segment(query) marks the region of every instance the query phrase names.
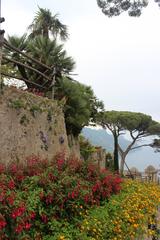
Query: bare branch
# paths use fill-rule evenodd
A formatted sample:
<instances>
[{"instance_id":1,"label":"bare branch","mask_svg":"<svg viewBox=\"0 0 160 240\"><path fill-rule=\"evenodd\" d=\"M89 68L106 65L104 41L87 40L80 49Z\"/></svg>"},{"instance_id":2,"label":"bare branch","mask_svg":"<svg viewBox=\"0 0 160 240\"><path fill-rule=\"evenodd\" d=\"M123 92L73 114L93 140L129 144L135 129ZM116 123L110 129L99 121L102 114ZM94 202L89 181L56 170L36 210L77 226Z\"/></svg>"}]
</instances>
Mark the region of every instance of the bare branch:
<instances>
[{"instance_id":1,"label":"bare branch","mask_svg":"<svg viewBox=\"0 0 160 240\"><path fill-rule=\"evenodd\" d=\"M131 137L134 141L135 138L133 134L133 131L129 131Z\"/></svg>"},{"instance_id":2,"label":"bare branch","mask_svg":"<svg viewBox=\"0 0 160 240\"><path fill-rule=\"evenodd\" d=\"M47 76L36 69L28 65L22 63L18 61L8 58L4 56L4 57L2 58L6 60L14 63L20 65L33 71L37 73L42 76L49 81L53 81L51 79L47 77Z\"/></svg>"},{"instance_id":3,"label":"bare branch","mask_svg":"<svg viewBox=\"0 0 160 240\"><path fill-rule=\"evenodd\" d=\"M27 79L21 78L20 77L11 75L7 73L1 72L2 75L7 77L12 78L26 82L30 83L41 88L46 89L46 88L42 86Z\"/></svg>"},{"instance_id":4,"label":"bare branch","mask_svg":"<svg viewBox=\"0 0 160 240\"><path fill-rule=\"evenodd\" d=\"M123 151L119 144L118 145L118 149L121 155L123 154Z\"/></svg>"},{"instance_id":5,"label":"bare branch","mask_svg":"<svg viewBox=\"0 0 160 240\"><path fill-rule=\"evenodd\" d=\"M138 149L139 148L147 146L151 147L153 145L151 144L142 144L144 145L140 145L132 148L130 150Z\"/></svg>"},{"instance_id":6,"label":"bare branch","mask_svg":"<svg viewBox=\"0 0 160 240\"><path fill-rule=\"evenodd\" d=\"M27 54L23 52L17 48L8 43L8 42L5 38L4 45L5 49L6 47L15 51L22 55L31 60L39 65L40 65L50 70L52 70L53 67L50 67L39 61L33 58Z\"/></svg>"},{"instance_id":7,"label":"bare branch","mask_svg":"<svg viewBox=\"0 0 160 240\"><path fill-rule=\"evenodd\" d=\"M132 134L135 132L137 132L137 130L135 131L129 131L130 133L130 135L133 140L136 139L144 138L148 136L150 136L150 134L149 134L144 131L137 133L137 135L135 136Z\"/></svg>"},{"instance_id":8,"label":"bare branch","mask_svg":"<svg viewBox=\"0 0 160 240\"><path fill-rule=\"evenodd\" d=\"M113 129L112 128L109 124L105 123L105 124L109 130L113 133Z\"/></svg>"},{"instance_id":9,"label":"bare branch","mask_svg":"<svg viewBox=\"0 0 160 240\"><path fill-rule=\"evenodd\" d=\"M132 147L135 143L138 138L138 134L136 137L134 137L133 141L129 144L125 151L122 152L126 155L127 155L129 151L130 151Z\"/></svg>"},{"instance_id":10,"label":"bare branch","mask_svg":"<svg viewBox=\"0 0 160 240\"><path fill-rule=\"evenodd\" d=\"M150 136L152 134L147 134L146 132L146 134L139 136L138 139L140 139Z\"/></svg>"}]
</instances>

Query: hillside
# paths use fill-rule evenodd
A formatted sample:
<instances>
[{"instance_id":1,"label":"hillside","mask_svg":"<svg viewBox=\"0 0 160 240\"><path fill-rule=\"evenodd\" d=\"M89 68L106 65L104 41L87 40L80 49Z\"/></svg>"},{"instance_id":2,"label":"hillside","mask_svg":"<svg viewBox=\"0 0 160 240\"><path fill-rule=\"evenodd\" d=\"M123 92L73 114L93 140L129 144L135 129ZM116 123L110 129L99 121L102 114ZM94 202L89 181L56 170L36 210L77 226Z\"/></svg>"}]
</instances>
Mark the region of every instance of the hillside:
<instances>
[{"instance_id":1,"label":"hillside","mask_svg":"<svg viewBox=\"0 0 160 240\"><path fill-rule=\"evenodd\" d=\"M103 129L84 128L82 132L82 135L87 139L94 145L102 146L104 148L108 151L111 152L113 152L113 139L112 135L108 133ZM123 147L121 148L125 148L130 142L122 136L120 138L120 145Z\"/></svg>"},{"instance_id":2,"label":"hillside","mask_svg":"<svg viewBox=\"0 0 160 240\"><path fill-rule=\"evenodd\" d=\"M133 151L130 152L127 157L127 163L129 167L135 167L139 169L140 171L144 171L144 170L148 165L152 165L156 168L159 168L160 164L160 153L155 153L153 149L148 147L146 147ZM101 129L85 128L84 128L82 132L83 135L94 145L102 146L104 148L108 151L111 152L113 152L113 139L112 135L108 134L105 130ZM124 148L128 145L129 141L122 136L121 135L120 142L121 146Z\"/></svg>"}]
</instances>

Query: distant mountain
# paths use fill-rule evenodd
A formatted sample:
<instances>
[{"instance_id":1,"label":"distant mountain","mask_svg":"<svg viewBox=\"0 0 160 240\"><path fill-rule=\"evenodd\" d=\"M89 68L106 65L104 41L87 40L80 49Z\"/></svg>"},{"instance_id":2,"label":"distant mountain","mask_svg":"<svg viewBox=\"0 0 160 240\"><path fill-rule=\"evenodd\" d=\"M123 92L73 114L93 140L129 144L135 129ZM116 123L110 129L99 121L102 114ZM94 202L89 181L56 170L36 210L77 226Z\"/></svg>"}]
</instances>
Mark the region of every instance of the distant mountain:
<instances>
[{"instance_id":1,"label":"distant mountain","mask_svg":"<svg viewBox=\"0 0 160 240\"><path fill-rule=\"evenodd\" d=\"M139 150L131 151L128 155L126 161L129 167L135 167L139 169L140 171L144 171L144 170L148 165L152 165L156 168L160 168L160 153L155 153L153 149L149 147L146 147L142 148L137 149ZM87 127L83 129L82 134L85 138L89 140L93 145L101 146L109 152L113 152L113 139L112 135L107 133L106 131L102 129L98 129L88 128ZM124 137L122 135L119 141L123 149L131 142Z\"/></svg>"},{"instance_id":2,"label":"distant mountain","mask_svg":"<svg viewBox=\"0 0 160 240\"><path fill-rule=\"evenodd\" d=\"M109 152L113 152L113 137L112 135L107 133L104 129L99 129L87 128L87 127L82 130L82 134L85 138L89 140L91 144L98 146L101 146ZM122 136L121 135L119 142L123 149L130 143L130 141L126 139Z\"/></svg>"}]
</instances>

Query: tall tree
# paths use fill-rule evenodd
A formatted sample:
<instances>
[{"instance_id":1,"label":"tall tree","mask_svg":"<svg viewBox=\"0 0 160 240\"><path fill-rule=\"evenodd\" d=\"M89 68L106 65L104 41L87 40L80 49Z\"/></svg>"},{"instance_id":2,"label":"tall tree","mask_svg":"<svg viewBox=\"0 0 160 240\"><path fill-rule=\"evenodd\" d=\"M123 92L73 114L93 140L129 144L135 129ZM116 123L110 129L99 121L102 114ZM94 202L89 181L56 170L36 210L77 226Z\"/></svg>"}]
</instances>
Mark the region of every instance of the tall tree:
<instances>
[{"instance_id":1,"label":"tall tree","mask_svg":"<svg viewBox=\"0 0 160 240\"><path fill-rule=\"evenodd\" d=\"M12 69L13 67L16 79L22 79L26 83L28 88L38 88L38 90L44 91L45 88L52 93L52 99L54 95L54 86L57 79L63 76L68 76L74 68L75 63L73 59L69 57L64 49L62 44L57 44L57 37L61 37L61 40L66 40L68 37L68 33L67 26L61 23L58 18L58 15L53 15L49 9L44 9L39 7L39 9L32 23L29 27L30 32L31 31L30 35L25 34L21 37L13 36L8 36L8 43L11 47L5 46L3 62L1 63L4 65L8 64ZM4 73L8 78L12 78L10 73Z\"/></svg>"},{"instance_id":2,"label":"tall tree","mask_svg":"<svg viewBox=\"0 0 160 240\"><path fill-rule=\"evenodd\" d=\"M106 112L100 114L100 123L104 128L110 130L112 133L114 138L115 144L115 148L117 148L113 150L117 153L117 151L118 151L121 158L120 169L121 174L123 174L126 157L129 152L134 149L140 148L146 146L150 146L151 148L153 144L152 142L144 144L144 143L139 141L149 136L159 135L160 133L160 124L157 122L152 120L151 116L141 113L122 111L106 111ZM127 149L122 149L118 141L119 136L126 133L127 132L128 132L130 136L131 140L130 144L125 148ZM117 161L117 157L115 154L114 159L115 170L117 170L118 165Z\"/></svg>"},{"instance_id":3,"label":"tall tree","mask_svg":"<svg viewBox=\"0 0 160 240\"><path fill-rule=\"evenodd\" d=\"M142 9L148 5L148 0L133 0L135 1L129 0L97 0L97 3L98 5L101 9L104 14L109 17L115 16L119 16L120 14L124 12L128 12L128 15L134 17L138 17L141 15L142 11ZM159 0L156 0L156 2L159 2Z\"/></svg>"},{"instance_id":4,"label":"tall tree","mask_svg":"<svg viewBox=\"0 0 160 240\"><path fill-rule=\"evenodd\" d=\"M66 25L62 24L58 18L58 14L52 15L51 11L48 9L44 9L39 7L39 9L35 16L33 21L31 25L29 26L29 30L31 30L31 32L30 37L33 38L38 35L42 35L44 37L49 38L50 33L53 37L55 39L59 36L63 42L64 41L67 40L68 36L68 32L67 27Z\"/></svg>"},{"instance_id":5,"label":"tall tree","mask_svg":"<svg viewBox=\"0 0 160 240\"><path fill-rule=\"evenodd\" d=\"M55 81L63 75L69 75L72 70L74 69L75 63L72 57L67 56L67 52L63 49L63 45L57 44L57 40L51 40L42 36L38 36L33 39L28 39L26 34L21 37L14 36L8 37L8 43L12 46L23 52L23 54L26 54L32 58L37 60L39 64L25 57L14 50L4 49L4 56L2 64L10 66L10 68L14 69L15 76L20 78L25 81L28 88L32 88L36 86L35 85L27 81L31 81L39 85L35 87L42 90L41 86L44 85L47 89L47 87L51 86L51 81L47 80L44 76L45 75L50 79L52 79L54 74ZM33 71L32 67L33 68L38 71ZM29 68L25 67L29 65ZM48 89L49 92L52 89Z\"/></svg>"},{"instance_id":6,"label":"tall tree","mask_svg":"<svg viewBox=\"0 0 160 240\"><path fill-rule=\"evenodd\" d=\"M64 111L66 126L68 136L69 135L73 135L74 137L78 137L78 136L81 131L83 127L95 122L96 114L97 116L98 112L103 111L103 103L97 99L91 87L87 86L76 81L74 81L65 77L59 79L60 83L56 83L56 88L55 97L60 100L63 100L64 104Z\"/></svg>"}]
</instances>

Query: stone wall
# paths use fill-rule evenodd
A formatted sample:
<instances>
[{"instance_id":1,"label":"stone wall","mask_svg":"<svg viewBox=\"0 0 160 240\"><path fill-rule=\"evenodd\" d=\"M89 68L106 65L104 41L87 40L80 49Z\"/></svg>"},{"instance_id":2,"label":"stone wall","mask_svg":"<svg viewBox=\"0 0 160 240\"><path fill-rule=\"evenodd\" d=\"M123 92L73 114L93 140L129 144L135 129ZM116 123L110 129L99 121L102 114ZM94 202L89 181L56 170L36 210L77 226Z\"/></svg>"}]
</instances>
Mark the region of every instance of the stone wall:
<instances>
[{"instance_id":1,"label":"stone wall","mask_svg":"<svg viewBox=\"0 0 160 240\"><path fill-rule=\"evenodd\" d=\"M73 156L74 156L79 159L81 159L80 152L80 146L79 141L77 136L77 138L72 135L69 135L68 138L68 142L70 151L70 155Z\"/></svg>"},{"instance_id":2,"label":"stone wall","mask_svg":"<svg viewBox=\"0 0 160 240\"><path fill-rule=\"evenodd\" d=\"M90 157L90 158L98 164L99 168L104 169L106 166L106 150L101 147L95 146L95 152L92 153Z\"/></svg>"},{"instance_id":3,"label":"stone wall","mask_svg":"<svg viewBox=\"0 0 160 240\"><path fill-rule=\"evenodd\" d=\"M33 154L41 156L43 158L47 158L50 160L58 153L64 151L68 156L69 152L68 143L65 126L63 113L61 108L56 101L54 101L25 92L12 87L10 88L4 88L4 93L0 97L0 162L3 162L7 164L12 161L23 161L29 156Z\"/></svg>"}]
</instances>

